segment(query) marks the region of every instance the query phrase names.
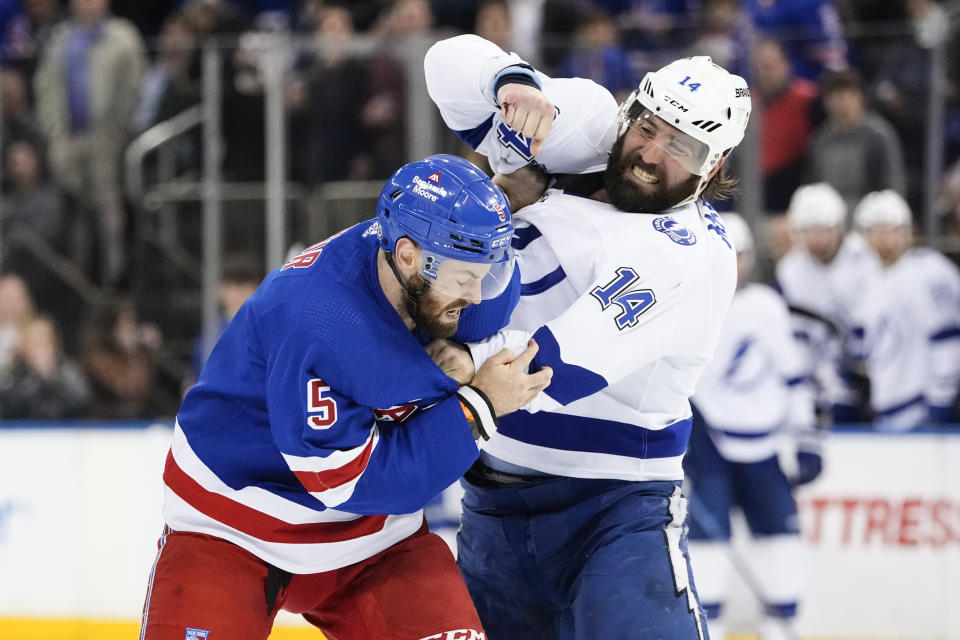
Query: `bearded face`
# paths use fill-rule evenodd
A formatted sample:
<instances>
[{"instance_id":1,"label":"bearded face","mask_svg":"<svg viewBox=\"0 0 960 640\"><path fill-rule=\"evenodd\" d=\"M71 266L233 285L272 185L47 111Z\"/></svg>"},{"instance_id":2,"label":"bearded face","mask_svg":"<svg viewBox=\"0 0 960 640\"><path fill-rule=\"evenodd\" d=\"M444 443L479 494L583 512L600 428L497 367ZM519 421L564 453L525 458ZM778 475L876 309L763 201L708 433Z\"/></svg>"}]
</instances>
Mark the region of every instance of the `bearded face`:
<instances>
[{"instance_id":1,"label":"bearded face","mask_svg":"<svg viewBox=\"0 0 960 640\"><path fill-rule=\"evenodd\" d=\"M416 305L408 296L405 300L407 309L414 321L417 328L419 328L432 338L450 338L457 330L461 311L471 303L464 299L455 299L440 293L431 288L418 298Z\"/></svg>"},{"instance_id":2,"label":"bearded face","mask_svg":"<svg viewBox=\"0 0 960 640\"><path fill-rule=\"evenodd\" d=\"M611 151L605 174L607 198L618 210L635 213L657 213L672 208L695 192L701 178L684 170L667 154L634 133L632 129L617 140ZM660 160L656 163L645 161L645 157Z\"/></svg>"}]
</instances>

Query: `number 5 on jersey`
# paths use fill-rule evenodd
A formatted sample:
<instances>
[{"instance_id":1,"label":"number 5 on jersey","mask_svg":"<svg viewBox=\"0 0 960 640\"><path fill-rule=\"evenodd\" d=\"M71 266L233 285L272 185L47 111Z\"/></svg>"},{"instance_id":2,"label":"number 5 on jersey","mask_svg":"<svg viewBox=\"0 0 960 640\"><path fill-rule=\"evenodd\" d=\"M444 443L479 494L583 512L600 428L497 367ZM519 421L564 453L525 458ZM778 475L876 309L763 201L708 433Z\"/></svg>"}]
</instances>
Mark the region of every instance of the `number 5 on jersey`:
<instances>
[{"instance_id":1,"label":"number 5 on jersey","mask_svg":"<svg viewBox=\"0 0 960 640\"><path fill-rule=\"evenodd\" d=\"M626 267L621 267L616 270L616 277L602 287L595 287L590 293L602 304L602 311L613 305L618 305L622 311L615 319L618 329L622 330L636 325L640 315L655 304L656 299L652 290L646 289L627 291L628 287L640 278L632 268Z\"/></svg>"},{"instance_id":2,"label":"number 5 on jersey","mask_svg":"<svg viewBox=\"0 0 960 640\"><path fill-rule=\"evenodd\" d=\"M316 378L308 381L307 397L308 411L311 415L307 417L308 426L317 430L328 429L337 421L337 405L334 399L323 394L330 392L331 388L322 379Z\"/></svg>"}]
</instances>

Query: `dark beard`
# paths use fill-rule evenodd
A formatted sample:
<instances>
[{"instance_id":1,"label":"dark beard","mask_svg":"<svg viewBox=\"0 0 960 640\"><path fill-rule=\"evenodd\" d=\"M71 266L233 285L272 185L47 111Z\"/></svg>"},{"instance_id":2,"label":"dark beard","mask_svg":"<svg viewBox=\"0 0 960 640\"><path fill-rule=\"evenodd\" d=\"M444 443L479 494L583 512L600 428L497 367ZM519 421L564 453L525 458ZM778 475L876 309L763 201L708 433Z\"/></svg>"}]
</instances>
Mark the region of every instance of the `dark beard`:
<instances>
[{"instance_id":1,"label":"dark beard","mask_svg":"<svg viewBox=\"0 0 960 640\"><path fill-rule=\"evenodd\" d=\"M700 176L693 175L679 184L672 187L662 186L667 181L660 166L645 164L638 154L635 161L623 161L623 150L625 134L615 142L610 154L605 174L607 200L619 210L634 213L658 213L670 209L692 194L699 184ZM634 163L643 170L659 178L658 191L651 193L643 192L625 175Z\"/></svg>"},{"instance_id":2,"label":"dark beard","mask_svg":"<svg viewBox=\"0 0 960 640\"><path fill-rule=\"evenodd\" d=\"M454 335L458 327L459 322L445 322L440 319L446 311L458 308L464 309L470 304L461 298L443 306L437 301L432 290L428 288L424 294L417 296L415 304L409 295L405 297L405 305L414 322L416 327L423 331L430 337L435 339L448 338Z\"/></svg>"}]
</instances>

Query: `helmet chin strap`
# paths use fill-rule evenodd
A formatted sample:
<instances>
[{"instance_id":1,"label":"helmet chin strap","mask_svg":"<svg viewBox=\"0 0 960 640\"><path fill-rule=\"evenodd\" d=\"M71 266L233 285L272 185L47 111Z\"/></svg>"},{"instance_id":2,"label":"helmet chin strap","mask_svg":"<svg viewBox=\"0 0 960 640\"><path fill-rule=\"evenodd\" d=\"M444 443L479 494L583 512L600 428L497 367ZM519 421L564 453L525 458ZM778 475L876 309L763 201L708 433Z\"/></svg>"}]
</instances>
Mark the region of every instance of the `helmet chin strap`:
<instances>
[{"instance_id":1,"label":"helmet chin strap","mask_svg":"<svg viewBox=\"0 0 960 640\"><path fill-rule=\"evenodd\" d=\"M674 205L676 207L684 205L697 199L705 189L712 176L710 174L717 165L715 165L702 176L701 176L697 186L691 195ZM729 154L730 150L728 150L723 153L718 161L718 165Z\"/></svg>"},{"instance_id":2,"label":"helmet chin strap","mask_svg":"<svg viewBox=\"0 0 960 640\"><path fill-rule=\"evenodd\" d=\"M392 251L384 250L384 255L386 260L402 289L404 293L404 300L406 308L412 319L416 317L416 315L421 297L429 291L430 287L430 283L422 280L423 286L419 289L414 289L406 279L402 276L396 263Z\"/></svg>"},{"instance_id":3,"label":"helmet chin strap","mask_svg":"<svg viewBox=\"0 0 960 640\"><path fill-rule=\"evenodd\" d=\"M708 172L707 176L701 176L699 183L691 195L677 203L671 208L681 206L691 202L697 199L703 191L709 181Z\"/></svg>"}]
</instances>

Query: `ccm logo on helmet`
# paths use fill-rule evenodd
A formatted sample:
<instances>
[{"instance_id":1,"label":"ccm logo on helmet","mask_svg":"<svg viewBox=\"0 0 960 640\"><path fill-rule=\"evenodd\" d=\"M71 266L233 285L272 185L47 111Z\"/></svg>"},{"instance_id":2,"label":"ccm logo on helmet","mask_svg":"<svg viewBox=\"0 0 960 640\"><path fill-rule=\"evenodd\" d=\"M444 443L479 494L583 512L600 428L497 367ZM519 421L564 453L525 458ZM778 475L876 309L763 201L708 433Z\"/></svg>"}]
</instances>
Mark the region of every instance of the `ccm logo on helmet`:
<instances>
[{"instance_id":1,"label":"ccm logo on helmet","mask_svg":"<svg viewBox=\"0 0 960 640\"><path fill-rule=\"evenodd\" d=\"M664 95L664 101L685 113L690 110L679 102L668 95Z\"/></svg>"}]
</instances>

